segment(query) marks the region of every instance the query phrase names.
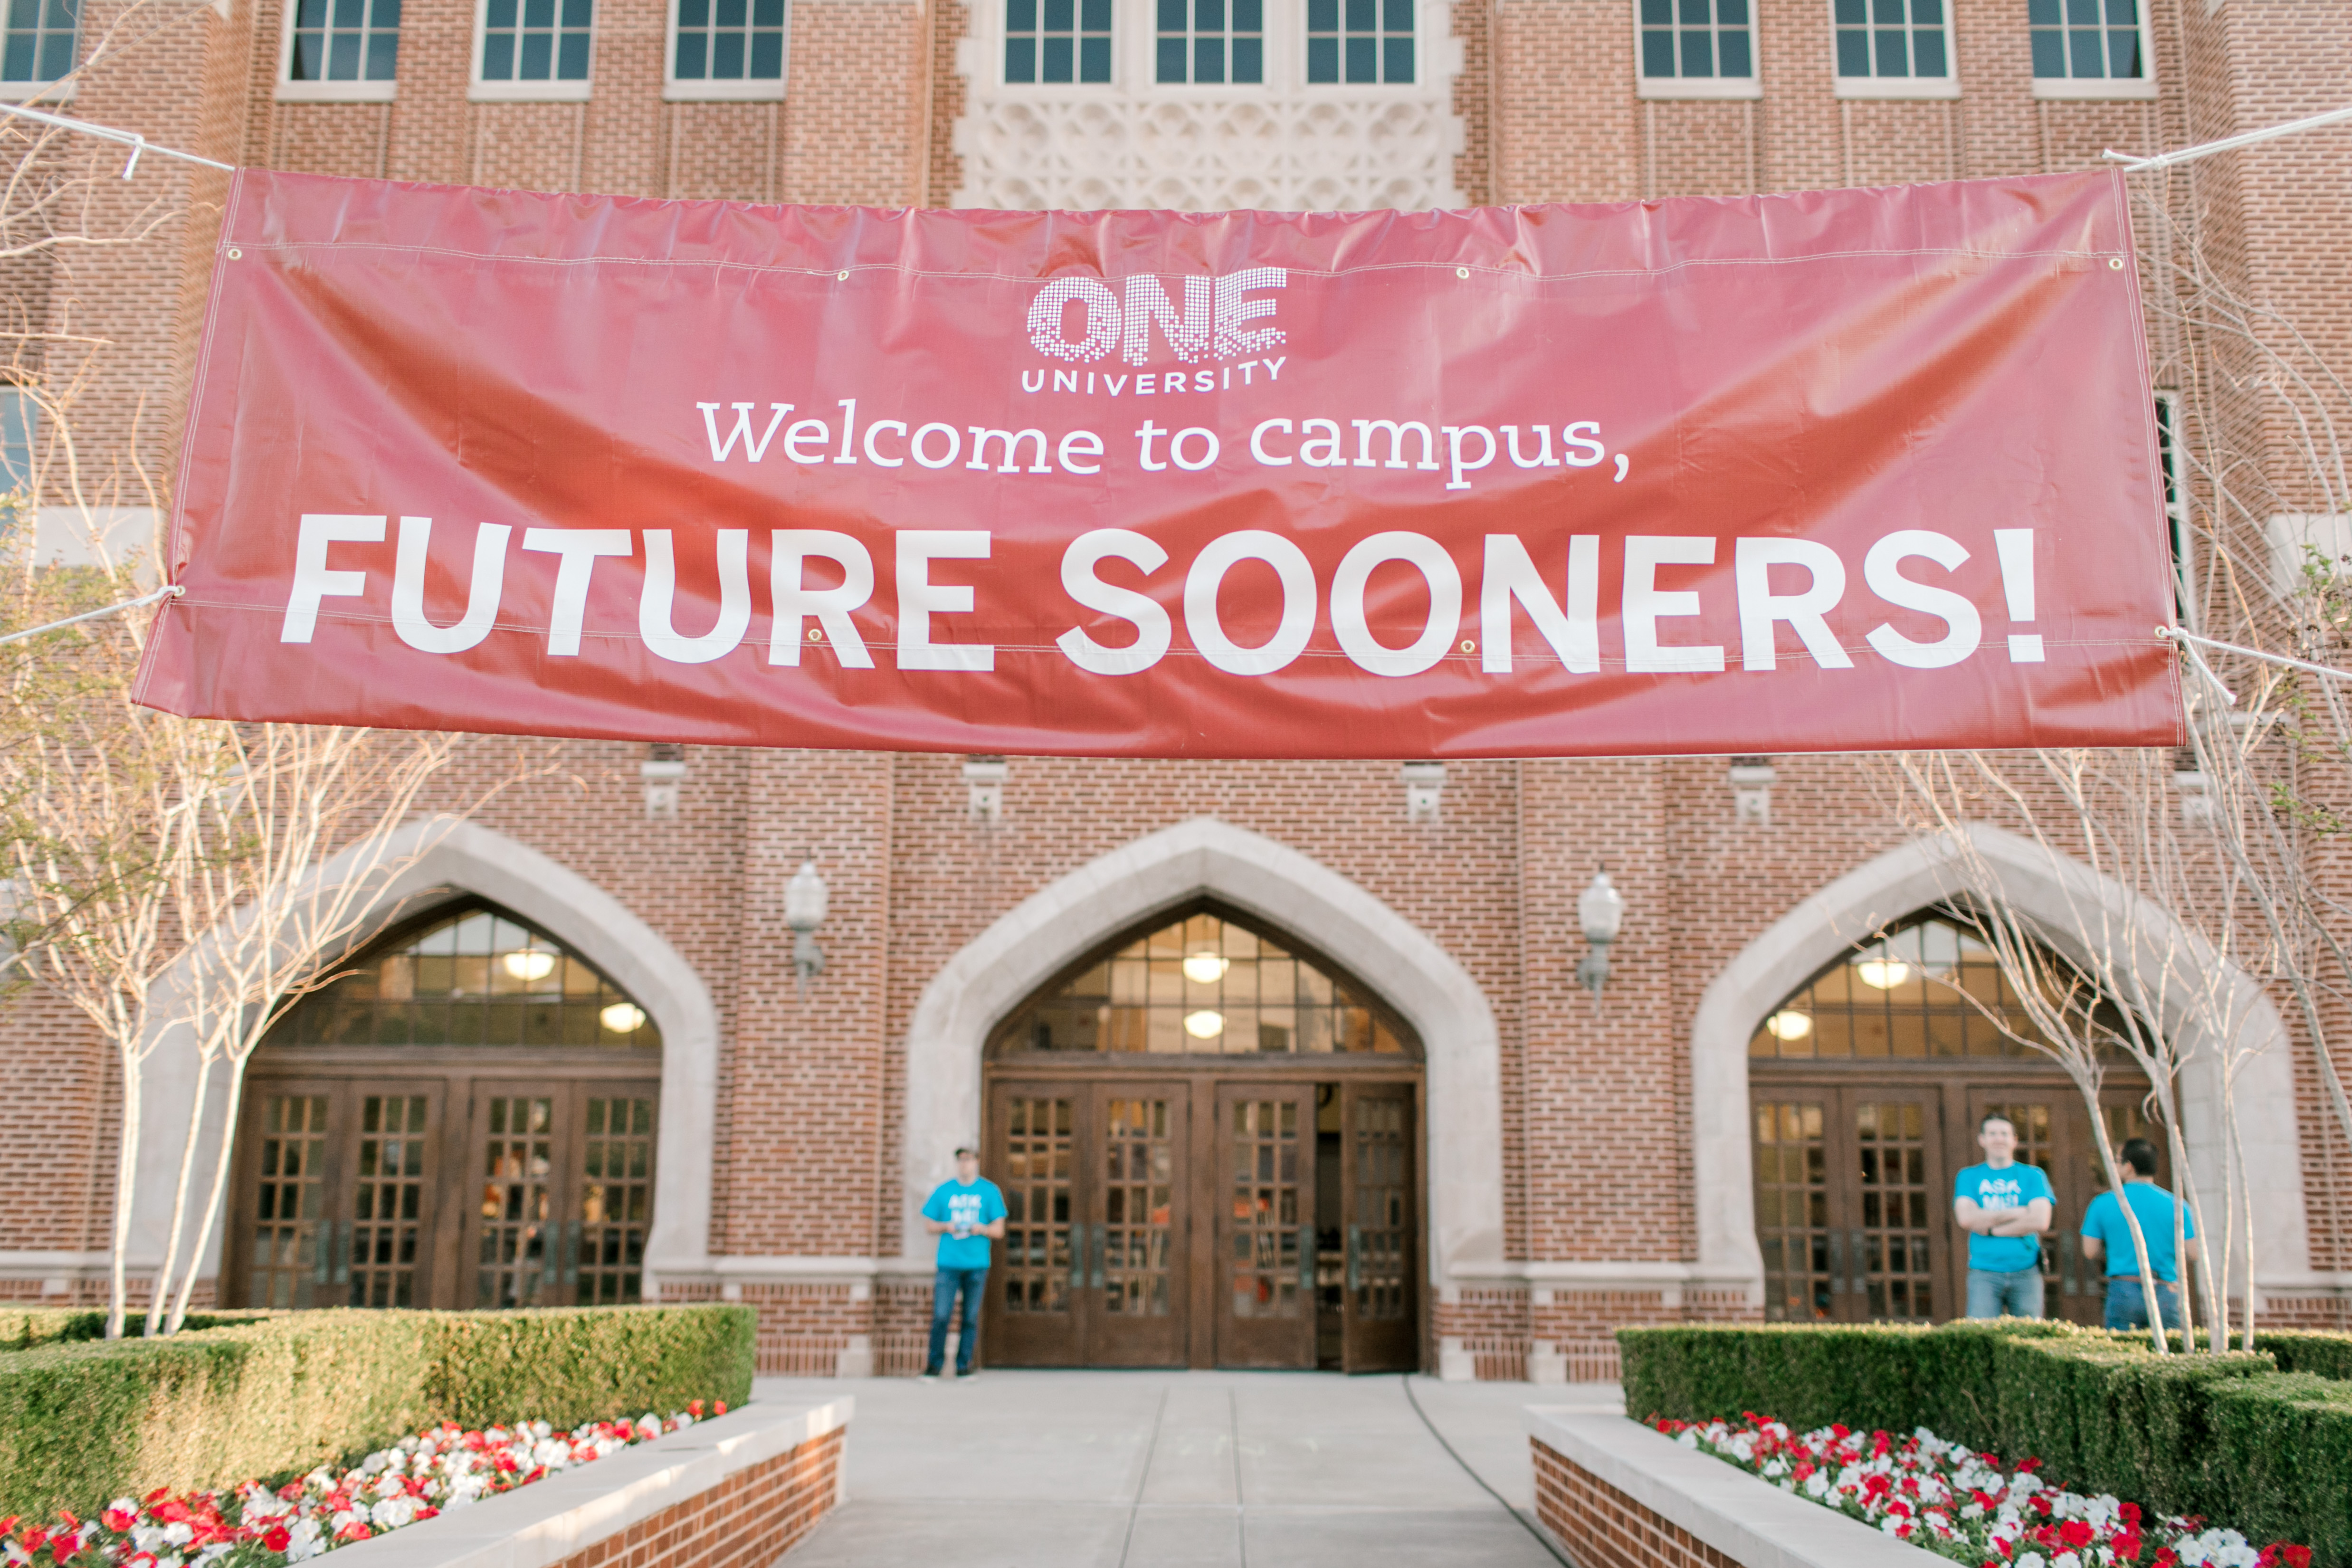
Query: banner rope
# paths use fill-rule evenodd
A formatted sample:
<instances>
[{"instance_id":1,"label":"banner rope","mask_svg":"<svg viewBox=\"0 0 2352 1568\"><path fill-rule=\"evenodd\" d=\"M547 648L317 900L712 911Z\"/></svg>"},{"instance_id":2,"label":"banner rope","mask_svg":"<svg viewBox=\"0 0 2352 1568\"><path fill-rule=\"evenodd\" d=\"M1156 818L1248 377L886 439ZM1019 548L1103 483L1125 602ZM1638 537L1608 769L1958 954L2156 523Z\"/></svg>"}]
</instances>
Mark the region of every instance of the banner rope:
<instances>
[{"instance_id":1,"label":"banner rope","mask_svg":"<svg viewBox=\"0 0 2352 1568\"><path fill-rule=\"evenodd\" d=\"M2104 151L2103 159L2123 164L2126 172L2139 172L2165 168L2258 142L2352 120L2352 106L2296 120L2244 132L2209 142L2147 157L2137 157L2111 149Z\"/></svg>"},{"instance_id":2,"label":"banner rope","mask_svg":"<svg viewBox=\"0 0 2352 1568\"><path fill-rule=\"evenodd\" d=\"M2183 643L2185 651L2203 667L2205 663L2191 645L2200 645L2339 680L2352 681L2352 671L2326 665L2206 637L2174 627L2157 627L2158 637ZM2216 677L2215 685L2222 685Z\"/></svg>"},{"instance_id":3,"label":"banner rope","mask_svg":"<svg viewBox=\"0 0 2352 1568\"><path fill-rule=\"evenodd\" d=\"M126 181L131 178L142 153L152 152L159 155L235 173L236 166L150 142L142 133L122 131L12 103L0 102L0 113L104 139L131 147L131 152L121 176Z\"/></svg>"},{"instance_id":4,"label":"banner rope","mask_svg":"<svg viewBox=\"0 0 2352 1568\"><path fill-rule=\"evenodd\" d=\"M0 645L11 643L85 622L109 616L152 603L167 597L177 598L186 591L181 585L170 584L141 597L81 613L40 626L0 636Z\"/></svg>"}]
</instances>

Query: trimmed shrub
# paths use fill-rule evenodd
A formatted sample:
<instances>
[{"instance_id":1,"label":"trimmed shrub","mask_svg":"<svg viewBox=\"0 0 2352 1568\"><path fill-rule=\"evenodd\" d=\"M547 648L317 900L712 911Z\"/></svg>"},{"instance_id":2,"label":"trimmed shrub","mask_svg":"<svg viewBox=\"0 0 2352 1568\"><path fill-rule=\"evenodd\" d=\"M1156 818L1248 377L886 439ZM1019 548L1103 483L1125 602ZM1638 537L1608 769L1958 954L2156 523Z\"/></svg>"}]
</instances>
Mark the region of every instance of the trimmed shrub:
<instances>
[{"instance_id":1,"label":"trimmed shrub","mask_svg":"<svg viewBox=\"0 0 2352 1568\"><path fill-rule=\"evenodd\" d=\"M2273 1355L2282 1372L2314 1374L2324 1378L2352 1381L2352 1334L2299 1331L2263 1331L2257 1334L2257 1348Z\"/></svg>"},{"instance_id":2,"label":"trimmed shrub","mask_svg":"<svg viewBox=\"0 0 2352 1568\"><path fill-rule=\"evenodd\" d=\"M447 1418L471 1427L530 1417L569 1427L586 1420L680 1409L696 1397L740 1403L750 1395L754 1314L742 1307L583 1309L499 1313L318 1311L224 1324L161 1340L48 1343L0 1356L0 1515L89 1510L119 1495L211 1487L302 1472Z\"/></svg>"},{"instance_id":3,"label":"trimmed shrub","mask_svg":"<svg viewBox=\"0 0 2352 1568\"><path fill-rule=\"evenodd\" d=\"M2065 1484L2119 1495L2168 1513L2199 1514L2261 1541L2284 1538L2308 1544L2328 1568L2352 1568L2352 1384L2275 1367L2271 1352L2315 1362L2342 1352L2338 1336L2262 1336L2257 1353L2157 1356L2144 1339L2051 1322L2008 1320L1921 1328L1869 1325L1717 1325L1621 1330L1628 1414L1708 1420L1754 1411L1806 1429L1833 1423L1906 1433L1917 1427L2012 1461L2037 1457Z\"/></svg>"},{"instance_id":4,"label":"trimmed shrub","mask_svg":"<svg viewBox=\"0 0 2352 1568\"><path fill-rule=\"evenodd\" d=\"M0 1351L31 1348L51 1343L102 1340L107 1314L104 1311L81 1308L35 1308L0 1307ZM200 1330L233 1323L263 1321L268 1314L258 1312L190 1313L184 1322L187 1330ZM134 1337L143 1334L143 1312L133 1312L126 1323L126 1333Z\"/></svg>"}]
</instances>

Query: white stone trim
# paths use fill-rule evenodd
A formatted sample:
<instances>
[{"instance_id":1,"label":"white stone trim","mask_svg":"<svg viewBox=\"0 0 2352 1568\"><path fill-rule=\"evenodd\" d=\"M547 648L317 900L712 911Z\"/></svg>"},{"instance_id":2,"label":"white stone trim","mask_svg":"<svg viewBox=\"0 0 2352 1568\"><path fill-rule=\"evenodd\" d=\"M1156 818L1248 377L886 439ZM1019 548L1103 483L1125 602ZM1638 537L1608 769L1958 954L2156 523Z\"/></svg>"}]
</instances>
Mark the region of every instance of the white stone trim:
<instances>
[{"instance_id":1,"label":"white stone trim","mask_svg":"<svg viewBox=\"0 0 2352 1568\"><path fill-rule=\"evenodd\" d=\"M973 0L968 36L957 43L955 70L968 80L966 108L951 130L951 144L965 164L951 205L1028 209L1160 208L1189 211L1426 209L1461 205L1452 163L1465 145L1465 124L1453 110L1453 85L1464 68L1464 43L1452 34L1450 0L1415 0L1415 80L1409 84L1315 84L1306 81L1306 0L1265 0L1264 82L1256 84L1161 84L1154 79L1154 0L1114 0L1111 82L1009 84L1003 80L1004 0Z\"/></svg>"},{"instance_id":2,"label":"white stone trim","mask_svg":"<svg viewBox=\"0 0 2352 1568\"><path fill-rule=\"evenodd\" d=\"M348 850L321 870L321 882L333 886L361 865L412 862L373 893L367 904L373 916L386 918L426 909L446 894L480 895L504 905L583 955L637 1000L659 1026L664 1040L654 1215L647 1248L648 1298L658 1274L700 1270L708 1254L719 1034L717 1010L698 975L658 933L597 885L531 847L479 823L437 816L403 825L383 852ZM143 1063L141 1142L129 1255L131 1271L151 1271L161 1265L197 1066L193 1040L182 1026L169 1030ZM198 1165L208 1172L226 1113L226 1085L215 1070ZM234 1212L233 1201L223 1208L223 1224L205 1240L203 1273L218 1277L223 1231ZM184 957L164 977L157 1017L173 1019Z\"/></svg>"},{"instance_id":3,"label":"white stone trim","mask_svg":"<svg viewBox=\"0 0 2352 1568\"><path fill-rule=\"evenodd\" d=\"M1498 1034L1492 1011L1475 980L1431 938L1362 887L1285 844L1214 819L1195 818L1130 842L1072 872L1009 911L942 966L924 989L908 1032L901 1255L927 1269L929 1242L917 1221L920 1203L951 1171L953 1147L980 1139L982 1051L990 1030L1028 994L1101 941L1158 913L1207 894L1301 937L1371 985L1420 1034L1426 1056L1428 1257L1432 1281L1495 1274L1502 1262L1502 1189Z\"/></svg>"},{"instance_id":4,"label":"white stone trim","mask_svg":"<svg viewBox=\"0 0 2352 1568\"><path fill-rule=\"evenodd\" d=\"M1822 965L1885 924L1949 897L1962 886L1944 840L1916 839L1853 870L1804 900L1736 956L1707 987L1694 1019L1692 1040L1694 1169L1700 1266L1713 1271L1746 1275L1753 1304L1762 1302L1762 1265L1754 1230L1747 1050L1757 1021ZM2307 1274L2308 1247L2288 1030L2260 982L2218 956L2166 912L2143 907L2130 915L2149 945L2143 973L2163 965L2157 944L2228 974L2231 1004L2250 1050L2239 1071L2237 1096L2244 1124L2245 1161L2259 1231L2254 1250L2260 1278ZM2054 949L2078 960L2088 958L2078 936L2087 911L2126 912L2132 895L2113 881L2004 830L1979 823L1967 830L1975 851L2000 878L2001 897L2033 923ZM2201 1210L2221 1215L2223 1183L2219 1157L2220 1075L2213 1044L2182 999L2175 1015L2156 1020L2184 1056L2182 1107Z\"/></svg>"},{"instance_id":5,"label":"white stone trim","mask_svg":"<svg viewBox=\"0 0 2352 1568\"><path fill-rule=\"evenodd\" d=\"M1711 1455L1691 1449L1623 1414L1572 1406L1527 1407L1525 1417L1529 1437L1746 1568L1927 1568L1948 1561L1818 1503L1789 1493Z\"/></svg>"},{"instance_id":6,"label":"white stone trim","mask_svg":"<svg viewBox=\"0 0 2352 1568\"><path fill-rule=\"evenodd\" d=\"M759 1403L509 1492L341 1550L351 1568L545 1568L722 1484L734 1475L851 1424L855 1399L844 1396L816 1404ZM845 1499L847 1463L845 1445L835 1502Z\"/></svg>"}]
</instances>

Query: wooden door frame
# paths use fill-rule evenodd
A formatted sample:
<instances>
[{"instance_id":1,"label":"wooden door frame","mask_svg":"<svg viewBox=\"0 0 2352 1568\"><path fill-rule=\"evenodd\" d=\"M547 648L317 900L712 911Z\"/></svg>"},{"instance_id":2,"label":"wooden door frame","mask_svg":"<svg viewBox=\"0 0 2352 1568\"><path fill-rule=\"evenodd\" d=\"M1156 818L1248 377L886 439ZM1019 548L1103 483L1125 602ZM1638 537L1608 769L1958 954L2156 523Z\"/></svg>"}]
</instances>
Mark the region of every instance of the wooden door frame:
<instances>
[{"instance_id":1,"label":"wooden door frame","mask_svg":"<svg viewBox=\"0 0 2352 1568\"><path fill-rule=\"evenodd\" d=\"M1753 1170L1753 1110L1758 1098L1817 1092L1825 1099L1824 1155L1831 1171L1829 1207L1832 1222L1860 1198L1858 1170L1841 1176L1842 1156L1853 1148L1853 1129L1840 1124L1853 1096L1928 1091L1938 1106L1942 1133L1944 1192L1939 1193L1939 1263L1933 1286L1944 1306L1937 1322L1966 1316L1966 1249L1951 1218L1949 1182L1959 1170L1981 1161L1969 1109L1986 1098L2052 1096L2074 1114L2084 1114L2080 1091L2063 1070L2042 1058L1979 1058L1790 1060L1751 1058L1748 1063L1748 1161ZM2117 1103L2145 1095L2146 1082L2129 1064L2108 1064L2102 1104ZM2064 1314L2063 1251L2059 1291L2045 1299L2045 1315L2055 1318ZM2053 1220L2052 1236L2064 1227L2079 1228L2081 1215L2062 1212Z\"/></svg>"},{"instance_id":2,"label":"wooden door frame","mask_svg":"<svg viewBox=\"0 0 2352 1568\"><path fill-rule=\"evenodd\" d=\"M658 1102L663 1089L659 1051L649 1049L558 1050L498 1047L285 1047L264 1045L246 1074L231 1168L235 1185L225 1204L223 1304L242 1303L250 1277L250 1224L243 1206L255 1180L260 1130L253 1110L268 1094L297 1092L326 1094L338 1102L329 1125L341 1130L368 1086L436 1084L442 1104L439 1128L429 1145L436 1171L427 1179L436 1221L418 1271L431 1289L446 1292L442 1302L421 1299L417 1304L471 1309L475 1281L464 1252L471 1206L479 1202L471 1177L472 1105L477 1085L496 1081L541 1085L579 1103L586 1087L644 1083ZM349 1195L343 1168L351 1141L339 1132L331 1137L324 1222L331 1225ZM560 1171L570 1189L579 1186L579 1175ZM657 1111L655 1155L658 1170L659 1119Z\"/></svg>"},{"instance_id":3,"label":"wooden door frame","mask_svg":"<svg viewBox=\"0 0 2352 1568\"><path fill-rule=\"evenodd\" d=\"M1411 1085L1413 1212L1412 1313L1423 1369L1431 1364L1433 1293L1427 1276L1430 1169L1425 1065L1420 1058L1391 1055L1167 1055L1023 1051L991 1057L982 1063L982 1115L992 1139L1000 1085L1070 1082L1168 1083L1190 1085L1187 1202L1181 1245L1188 1247L1185 1365L1192 1370L1217 1368L1215 1226L1199 1222L1207 1214L1201 1189L1215 1172L1215 1092L1220 1083L1401 1082Z\"/></svg>"}]
</instances>

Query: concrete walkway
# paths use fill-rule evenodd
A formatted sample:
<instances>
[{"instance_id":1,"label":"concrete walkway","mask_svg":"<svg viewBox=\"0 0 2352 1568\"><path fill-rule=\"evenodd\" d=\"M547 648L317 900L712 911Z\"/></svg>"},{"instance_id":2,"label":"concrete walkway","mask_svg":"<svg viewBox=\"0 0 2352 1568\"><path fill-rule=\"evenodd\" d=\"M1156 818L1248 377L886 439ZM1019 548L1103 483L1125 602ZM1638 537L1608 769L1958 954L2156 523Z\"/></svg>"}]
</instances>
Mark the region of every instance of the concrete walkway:
<instances>
[{"instance_id":1,"label":"concrete walkway","mask_svg":"<svg viewBox=\"0 0 2352 1568\"><path fill-rule=\"evenodd\" d=\"M857 1402L849 1441L849 1500L792 1554L789 1568L1362 1568L1426 1564L1457 1568L1558 1568L1552 1555L1439 1444L1408 1400L1404 1378L1295 1374L1008 1371L985 1373L967 1385L884 1378L846 1384L762 1378L756 1397L851 1392ZM1411 1393L1454 1450L1517 1511L1532 1508L1523 1406L1591 1397L1595 1391L1511 1384L1444 1384L1415 1376Z\"/></svg>"}]
</instances>

